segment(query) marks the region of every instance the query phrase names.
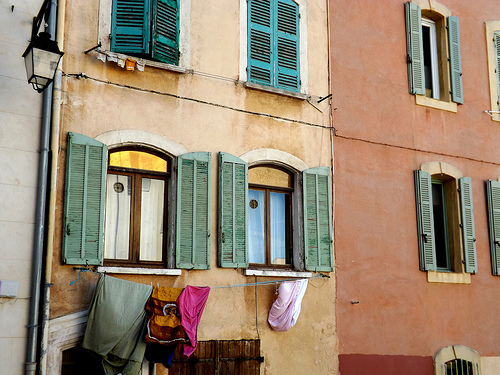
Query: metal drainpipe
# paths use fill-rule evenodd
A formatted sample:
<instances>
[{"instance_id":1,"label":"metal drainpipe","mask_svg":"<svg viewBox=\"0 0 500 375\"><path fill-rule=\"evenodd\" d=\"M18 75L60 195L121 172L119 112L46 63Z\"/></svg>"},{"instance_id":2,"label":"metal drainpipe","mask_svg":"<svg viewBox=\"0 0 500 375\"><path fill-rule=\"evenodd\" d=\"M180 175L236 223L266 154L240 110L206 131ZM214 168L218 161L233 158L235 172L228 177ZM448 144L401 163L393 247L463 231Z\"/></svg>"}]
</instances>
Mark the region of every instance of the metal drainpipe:
<instances>
[{"instance_id":1,"label":"metal drainpipe","mask_svg":"<svg viewBox=\"0 0 500 375\"><path fill-rule=\"evenodd\" d=\"M27 354L25 368L27 375L35 375L37 367L38 333L42 271L44 247L45 217L46 212L48 169L52 99L52 84L50 84L43 93L40 152L36 210L35 223L35 227L34 250L32 268L30 308L28 331ZM56 24L57 0L50 0L50 15L47 24L46 30L54 40Z\"/></svg>"}]
</instances>

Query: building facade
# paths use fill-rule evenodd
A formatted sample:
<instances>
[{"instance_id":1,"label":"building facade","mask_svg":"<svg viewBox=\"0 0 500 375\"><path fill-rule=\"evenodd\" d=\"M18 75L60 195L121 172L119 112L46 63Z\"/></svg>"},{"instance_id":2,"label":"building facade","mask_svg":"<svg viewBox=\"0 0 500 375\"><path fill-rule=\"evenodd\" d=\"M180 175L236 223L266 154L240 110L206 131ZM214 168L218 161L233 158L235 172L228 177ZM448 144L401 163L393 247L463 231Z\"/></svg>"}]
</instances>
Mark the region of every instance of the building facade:
<instances>
[{"instance_id":1,"label":"building facade","mask_svg":"<svg viewBox=\"0 0 500 375\"><path fill-rule=\"evenodd\" d=\"M393 1L361 5L337 0L330 2L332 94L335 166L335 235L337 290L337 325L339 341L339 366L341 374L495 374L499 372L500 354L496 340L499 332L496 317L500 280L498 276L498 181L500 174L500 152L495 141L498 137L499 33L500 7L493 1L480 1L473 4L466 1Z\"/></svg>"},{"instance_id":2,"label":"building facade","mask_svg":"<svg viewBox=\"0 0 500 375\"><path fill-rule=\"evenodd\" d=\"M53 234L50 267L50 318L42 349L41 367L48 374L61 374L80 364L71 356L83 339L89 305L100 274L145 285L165 287L210 286L210 293L197 331L200 346L229 344L230 351L255 342L252 373L268 374L337 373L337 340L335 324L335 281L333 275L333 166L329 76L327 2L298 0L246 1L159 0L155 1L95 0L83 2L59 1L58 24L65 54L62 67L60 119L55 156L57 161ZM282 280L309 280L297 323L287 332L272 331L267 319ZM162 366L143 365L142 374L167 373Z\"/></svg>"}]
</instances>

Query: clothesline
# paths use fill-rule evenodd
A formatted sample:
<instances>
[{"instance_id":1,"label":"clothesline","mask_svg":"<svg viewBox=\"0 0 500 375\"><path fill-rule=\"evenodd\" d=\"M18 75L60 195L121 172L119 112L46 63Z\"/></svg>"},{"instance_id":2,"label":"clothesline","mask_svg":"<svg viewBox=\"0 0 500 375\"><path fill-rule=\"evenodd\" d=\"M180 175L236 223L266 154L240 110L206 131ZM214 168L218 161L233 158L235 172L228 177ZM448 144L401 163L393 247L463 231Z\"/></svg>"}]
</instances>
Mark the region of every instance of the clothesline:
<instances>
[{"instance_id":1,"label":"clothesline","mask_svg":"<svg viewBox=\"0 0 500 375\"><path fill-rule=\"evenodd\" d=\"M252 283L247 283L231 285L223 286L211 287L211 289L217 289L237 287L242 287L262 285L269 285L276 284L288 281L296 281L302 279L312 279L321 277L324 278L330 278L330 276L322 273L318 273L318 274L309 278L294 278L269 281L256 282ZM72 280L69 285L71 286L78 281L79 281L79 277L81 272L91 272L96 274L100 274L102 273L85 268L79 267L75 267L78 271L76 280Z\"/></svg>"}]
</instances>

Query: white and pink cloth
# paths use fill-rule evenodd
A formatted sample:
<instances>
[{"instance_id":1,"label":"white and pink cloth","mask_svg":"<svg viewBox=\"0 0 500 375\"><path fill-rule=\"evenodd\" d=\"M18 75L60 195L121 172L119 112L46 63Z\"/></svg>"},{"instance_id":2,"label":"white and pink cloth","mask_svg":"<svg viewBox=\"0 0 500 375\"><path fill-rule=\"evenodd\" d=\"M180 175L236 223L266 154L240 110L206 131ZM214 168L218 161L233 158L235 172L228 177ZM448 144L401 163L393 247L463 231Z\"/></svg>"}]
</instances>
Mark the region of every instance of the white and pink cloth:
<instances>
[{"instance_id":1,"label":"white and pink cloth","mask_svg":"<svg viewBox=\"0 0 500 375\"><path fill-rule=\"evenodd\" d=\"M278 297L271 308L268 318L268 322L273 329L277 331L287 331L296 324L301 308L301 303L307 287L308 279L300 279L302 280L284 282L280 284Z\"/></svg>"}]
</instances>

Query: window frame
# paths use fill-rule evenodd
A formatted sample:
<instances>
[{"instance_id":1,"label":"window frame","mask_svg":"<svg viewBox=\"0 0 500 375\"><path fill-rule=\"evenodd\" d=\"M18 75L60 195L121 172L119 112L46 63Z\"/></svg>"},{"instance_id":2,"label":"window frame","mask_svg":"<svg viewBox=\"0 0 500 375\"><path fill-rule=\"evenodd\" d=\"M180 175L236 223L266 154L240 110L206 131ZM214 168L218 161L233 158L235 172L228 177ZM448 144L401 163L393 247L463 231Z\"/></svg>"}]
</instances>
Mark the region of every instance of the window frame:
<instances>
[{"instance_id":1,"label":"window frame","mask_svg":"<svg viewBox=\"0 0 500 375\"><path fill-rule=\"evenodd\" d=\"M440 349L436 353L433 358L435 375L447 375L446 368L446 364L452 361L459 360L472 363L473 365L474 371L472 375L481 375L482 370L481 367L481 358L478 352L470 348L463 345L452 345Z\"/></svg>"},{"instance_id":2,"label":"window frame","mask_svg":"<svg viewBox=\"0 0 500 375\"><path fill-rule=\"evenodd\" d=\"M248 9L247 0L240 0L240 17L239 21L240 39L240 57L239 80L245 82L245 87L279 94L289 96L295 97L299 99L307 99L307 94L309 90L308 67L308 29L307 25L308 19L308 7L307 0L292 0L298 5L299 11L299 33L298 37L299 41L299 75L300 83L298 91L283 90L273 86L268 86L249 82L247 69L248 65Z\"/></svg>"},{"instance_id":3,"label":"window frame","mask_svg":"<svg viewBox=\"0 0 500 375\"><path fill-rule=\"evenodd\" d=\"M430 55L429 57L430 61L431 79L432 87L431 89L432 91L430 96L426 95L427 96L440 101L440 75L438 61L438 49L437 42L436 23L431 20L426 18L422 18L422 28L426 26L429 30L429 49ZM426 55L424 46L424 68L425 66L425 57ZM424 45L425 47L425 40Z\"/></svg>"},{"instance_id":4,"label":"window frame","mask_svg":"<svg viewBox=\"0 0 500 375\"><path fill-rule=\"evenodd\" d=\"M102 43L100 49L103 53L117 56L125 59L129 57L147 66L159 68L181 73L185 72L189 68L191 63L190 52L190 26L191 0L179 0L178 21L179 23L178 28L179 32L178 39L179 61L177 65L162 62L143 57L137 57L123 53L115 52L111 51L111 46L110 35L111 37L113 0L100 0L99 9L98 42Z\"/></svg>"},{"instance_id":5,"label":"window frame","mask_svg":"<svg viewBox=\"0 0 500 375\"><path fill-rule=\"evenodd\" d=\"M169 180L171 177L172 159L161 153L142 146L127 146L108 150L107 161L107 170L106 179L109 174L118 175L131 176L132 193L131 198L131 213L129 233L129 259L123 259L105 258L105 241L103 247L103 262L104 266L119 267L165 268L167 259L168 216L169 214L168 206L169 188ZM164 181L163 218L163 224L162 257L161 261L152 261L140 260L140 246L141 220L142 211L141 206L142 190L142 178L151 178ZM110 165L111 154L123 151L135 151L150 154L165 160L167 164L167 172L158 172L140 169L119 167ZM104 227L104 232L105 238L107 230ZM108 214L106 200L106 215ZM139 192L139 185L141 185L141 188Z\"/></svg>"},{"instance_id":6,"label":"window frame","mask_svg":"<svg viewBox=\"0 0 500 375\"><path fill-rule=\"evenodd\" d=\"M257 184L248 182L247 190L263 191L265 208L264 213L264 245L265 243L264 253L265 263L249 263L249 268L293 268L294 264L293 227L293 223L292 219L294 210L293 202L295 181L296 178L292 172L283 167L270 164L259 164L255 165L252 165L249 169L262 167L275 169L284 172L289 175L292 180L291 185L293 187L282 187L271 185ZM274 192L283 193L289 195L288 204L289 219L287 224L288 232L287 254L290 260L289 264L276 264L271 262L271 224L269 223L271 219L271 212L270 194ZM250 255L250 248L249 250L249 257ZM248 203L250 205L250 199Z\"/></svg>"}]
</instances>

